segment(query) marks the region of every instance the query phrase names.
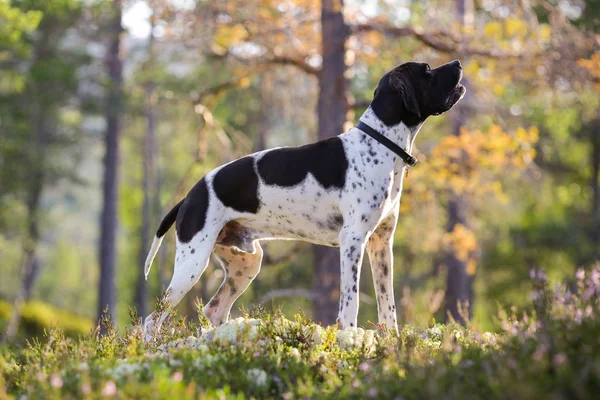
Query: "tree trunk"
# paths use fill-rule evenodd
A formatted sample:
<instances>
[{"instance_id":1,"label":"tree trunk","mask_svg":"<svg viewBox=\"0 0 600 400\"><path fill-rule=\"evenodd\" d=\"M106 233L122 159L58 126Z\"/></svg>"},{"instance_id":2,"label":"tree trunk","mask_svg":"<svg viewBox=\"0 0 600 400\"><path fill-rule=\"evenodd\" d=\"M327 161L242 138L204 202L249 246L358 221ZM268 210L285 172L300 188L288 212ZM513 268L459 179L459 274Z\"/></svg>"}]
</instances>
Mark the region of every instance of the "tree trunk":
<instances>
[{"instance_id":1,"label":"tree trunk","mask_svg":"<svg viewBox=\"0 0 600 400\"><path fill-rule=\"evenodd\" d=\"M136 287L135 300L138 315L145 316L147 312L147 307L148 289L144 271L145 261L153 235L151 233L151 223L153 212L153 199L157 196L156 191L156 176L154 164L155 154L155 112L154 107L155 97L154 84L151 79L144 83L145 101L146 130L143 141L143 158L142 163L143 171L142 186L143 194L142 217L142 222L140 230L140 251L138 261L138 275ZM152 69L154 62L154 24L151 22L151 30L149 35L147 53L148 51L147 69ZM151 17L151 21L155 20Z\"/></svg>"},{"instance_id":2,"label":"tree trunk","mask_svg":"<svg viewBox=\"0 0 600 400\"><path fill-rule=\"evenodd\" d=\"M121 0L113 0L113 7L114 14L109 33L110 40L106 58L106 62L110 79L105 108L106 124L105 147L103 193L103 207L101 217L101 227L99 251L100 269L98 307L97 313L99 321L106 311L114 320L115 312L115 271L117 215L119 146L120 117L122 98L122 62L120 58L120 35L122 31L121 22Z\"/></svg>"},{"instance_id":3,"label":"tree trunk","mask_svg":"<svg viewBox=\"0 0 600 400\"><path fill-rule=\"evenodd\" d=\"M447 277L445 299L445 321L451 318L464 325L471 316L473 298L472 285L472 276L467 273L467 261L458 257L455 249L451 246L446 255ZM449 195L447 232L452 232L459 224L468 228L469 203L467 198L452 191ZM468 117L468 105L464 98L453 110L452 131L453 135L459 136L461 126L466 125ZM456 7L458 20L464 26L473 25L473 5L472 0L457 0ZM473 96L472 89L468 84L467 80L463 78L463 84L469 89L469 97Z\"/></svg>"},{"instance_id":4,"label":"tree trunk","mask_svg":"<svg viewBox=\"0 0 600 400\"><path fill-rule=\"evenodd\" d=\"M348 103L346 95L347 86L345 58L345 46L350 31L343 18L343 0L323 0L321 16L322 42L322 66L319 77L318 120L318 138L323 139L342 133L348 110ZM340 262L339 249L320 246L315 246L313 251L314 263L314 277L313 288L315 295L315 299L313 303L313 317L315 321L325 324L335 323L338 311L340 290Z\"/></svg>"}]
</instances>

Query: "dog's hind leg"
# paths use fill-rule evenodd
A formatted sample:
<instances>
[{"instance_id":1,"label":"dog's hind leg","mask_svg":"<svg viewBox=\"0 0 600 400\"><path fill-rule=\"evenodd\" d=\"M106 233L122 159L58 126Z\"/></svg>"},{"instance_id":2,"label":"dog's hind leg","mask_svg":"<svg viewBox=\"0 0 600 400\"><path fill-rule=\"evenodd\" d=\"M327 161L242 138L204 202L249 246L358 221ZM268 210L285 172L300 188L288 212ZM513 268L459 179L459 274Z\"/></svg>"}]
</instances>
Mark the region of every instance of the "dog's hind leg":
<instances>
[{"instance_id":1,"label":"dog's hind leg","mask_svg":"<svg viewBox=\"0 0 600 400\"><path fill-rule=\"evenodd\" d=\"M218 230L215 232L210 232L204 238L201 243L197 244L197 240L189 243L182 243L178 241L176 252L177 255L174 267L174 272L170 283L163 298L164 306L158 318L155 312L151 313L145 320L144 326L145 340L150 340L155 333L158 332L162 324L169 314L173 307L177 305L185 295L198 281L208 264L209 258L216 240Z\"/></svg>"},{"instance_id":2,"label":"dog's hind leg","mask_svg":"<svg viewBox=\"0 0 600 400\"><path fill-rule=\"evenodd\" d=\"M397 329L397 321L393 282L393 255L392 251L393 243L393 238L398 216L397 210L382 221L370 237L367 243L367 249L369 256L377 301L378 315L379 323L383 323L390 329Z\"/></svg>"},{"instance_id":3,"label":"dog's hind leg","mask_svg":"<svg viewBox=\"0 0 600 400\"><path fill-rule=\"evenodd\" d=\"M203 310L206 317L216 326L220 325L227 321L233 304L248 287L258 274L260 270L263 255L263 251L258 241L253 241L253 252L245 252L241 251L236 247L230 247L219 245L215 246L215 254L221 263L224 270L224 280L217 292Z\"/></svg>"}]
</instances>

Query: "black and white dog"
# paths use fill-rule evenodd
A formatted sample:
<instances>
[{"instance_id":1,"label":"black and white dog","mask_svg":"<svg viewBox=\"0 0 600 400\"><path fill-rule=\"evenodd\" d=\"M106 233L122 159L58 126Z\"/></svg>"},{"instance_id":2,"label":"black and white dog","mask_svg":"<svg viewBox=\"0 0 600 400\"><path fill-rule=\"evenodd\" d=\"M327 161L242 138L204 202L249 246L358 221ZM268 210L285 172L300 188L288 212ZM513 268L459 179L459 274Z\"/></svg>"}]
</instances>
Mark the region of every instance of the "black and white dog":
<instances>
[{"instance_id":1,"label":"black and white dog","mask_svg":"<svg viewBox=\"0 0 600 400\"><path fill-rule=\"evenodd\" d=\"M417 162L410 154L415 137L427 117L447 111L463 97L466 90L460 83L463 66L456 60L434 69L423 63L409 62L396 67L381 78L370 106L360 118L359 124L346 133L305 146L276 148L255 153L214 169L198 182L183 199L165 216L158 229L145 264L146 278L165 233L175 221L177 238L174 272L165 299L169 307L175 306L199 279L207 266L210 254L214 251L225 271L224 281L214 296L204 308L204 314L216 326L227 321L232 305L259 273L263 253L259 241L277 239L305 240L312 243L341 248L341 281L338 323L344 328L357 326L359 280L364 250L368 250L377 298L379 323L384 323L390 328L397 328L396 311L393 292L393 237L397 221L405 167ZM153 313L146 318L144 326L146 341L152 337L169 313L163 312L159 317Z\"/></svg>"}]
</instances>

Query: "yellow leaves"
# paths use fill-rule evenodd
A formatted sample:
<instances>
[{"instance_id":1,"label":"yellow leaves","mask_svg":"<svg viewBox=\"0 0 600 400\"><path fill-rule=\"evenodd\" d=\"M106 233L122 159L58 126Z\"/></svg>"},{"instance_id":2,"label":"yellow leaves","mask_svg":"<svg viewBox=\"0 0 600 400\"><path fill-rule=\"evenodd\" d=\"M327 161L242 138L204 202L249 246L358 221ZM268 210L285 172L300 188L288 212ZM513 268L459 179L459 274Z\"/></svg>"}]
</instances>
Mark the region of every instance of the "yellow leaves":
<instances>
[{"instance_id":1,"label":"yellow leaves","mask_svg":"<svg viewBox=\"0 0 600 400\"><path fill-rule=\"evenodd\" d=\"M486 24L484 30L485 35L489 37L492 37L500 39L502 36L503 32L503 28L501 23L497 21L493 21Z\"/></svg>"},{"instance_id":2,"label":"yellow leaves","mask_svg":"<svg viewBox=\"0 0 600 400\"><path fill-rule=\"evenodd\" d=\"M220 25L217 29L215 35L215 44L223 48L227 48L233 44L240 43L248 37L247 31L245 29L242 25L238 24L239 25L228 26L230 25Z\"/></svg>"},{"instance_id":3,"label":"yellow leaves","mask_svg":"<svg viewBox=\"0 0 600 400\"><path fill-rule=\"evenodd\" d=\"M551 30L549 25L545 24L541 25L540 24L538 31L538 35L540 39L547 42L551 39Z\"/></svg>"},{"instance_id":4,"label":"yellow leaves","mask_svg":"<svg viewBox=\"0 0 600 400\"><path fill-rule=\"evenodd\" d=\"M445 248L452 249L454 254L462 261L466 262L467 266L467 273L472 276L475 272L477 263L476 262L475 255L478 243L475 233L462 224L456 224L451 232L445 233L442 238L442 243Z\"/></svg>"},{"instance_id":5,"label":"yellow leaves","mask_svg":"<svg viewBox=\"0 0 600 400\"><path fill-rule=\"evenodd\" d=\"M600 52L597 52L592 55L590 59L579 59L577 62L578 65L583 68L586 69L595 80L600 80ZM600 82L594 82L594 86L596 90L600 91Z\"/></svg>"},{"instance_id":6,"label":"yellow leaves","mask_svg":"<svg viewBox=\"0 0 600 400\"><path fill-rule=\"evenodd\" d=\"M244 88L245 88L249 87L251 82L250 78L246 77L243 77L239 82L239 87Z\"/></svg>"},{"instance_id":7,"label":"yellow leaves","mask_svg":"<svg viewBox=\"0 0 600 400\"><path fill-rule=\"evenodd\" d=\"M525 21L521 19L513 17L509 17L505 22L505 29L507 36L512 37L523 37L527 35L528 31L527 25Z\"/></svg>"},{"instance_id":8,"label":"yellow leaves","mask_svg":"<svg viewBox=\"0 0 600 400\"><path fill-rule=\"evenodd\" d=\"M479 73L480 67L477 61L471 61L467 63L467 64L464 68L464 72L465 76L475 76Z\"/></svg>"},{"instance_id":9,"label":"yellow leaves","mask_svg":"<svg viewBox=\"0 0 600 400\"><path fill-rule=\"evenodd\" d=\"M513 133L505 132L499 125L491 125L486 132L479 130L471 130L462 126L460 135L444 137L433 150L429 164L432 169L427 174L429 179L433 179L435 187L439 189L451 189L457 193L479 195L487 193L493 194L501 200L505 200L498 178L503 174L524 169L530 164L535 156L534 144L538 141L539 133L536 127L526 128L519 128Z\"/></svg>"},{"instance_id":10,"label":"yellow leaves","mask_svg":"<svg viewBox=\"0 0 600 400\"><path fill-rule=\"evenodd\" d=\"M484 26L484 32L486 36L499 40L505 39L522 38L526 38L529 34L528 24L522 19L515 17L510 17L503 21L491 21ZM550 32L547 26L543 31L543 36L549 36ZM539 33L542 37L542 32Z\"/></svg>"}]
</instances>

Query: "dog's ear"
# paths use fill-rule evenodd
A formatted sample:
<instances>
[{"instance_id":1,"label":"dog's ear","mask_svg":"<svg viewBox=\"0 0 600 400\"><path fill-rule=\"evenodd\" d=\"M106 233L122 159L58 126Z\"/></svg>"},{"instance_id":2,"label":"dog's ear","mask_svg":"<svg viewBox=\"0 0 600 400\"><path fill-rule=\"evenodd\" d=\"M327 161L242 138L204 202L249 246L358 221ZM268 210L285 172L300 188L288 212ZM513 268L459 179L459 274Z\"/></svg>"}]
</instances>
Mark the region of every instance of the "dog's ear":
<instances>
[{"instance_id":1,"label":"dog's ear","mask_svg":"<svg viewBox=\"0 0 600 400\"><path fill-rule=\"evenodd\" d=\"M399 93L405 106L408 111L414 114L419 118L421 118L420 109L416 97L413 86L403 75L397 74L391 74L389 80L390 84L393 89Z\"/></svg>"}]
</instances>

